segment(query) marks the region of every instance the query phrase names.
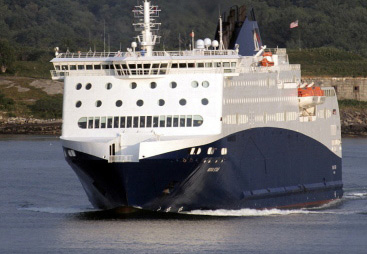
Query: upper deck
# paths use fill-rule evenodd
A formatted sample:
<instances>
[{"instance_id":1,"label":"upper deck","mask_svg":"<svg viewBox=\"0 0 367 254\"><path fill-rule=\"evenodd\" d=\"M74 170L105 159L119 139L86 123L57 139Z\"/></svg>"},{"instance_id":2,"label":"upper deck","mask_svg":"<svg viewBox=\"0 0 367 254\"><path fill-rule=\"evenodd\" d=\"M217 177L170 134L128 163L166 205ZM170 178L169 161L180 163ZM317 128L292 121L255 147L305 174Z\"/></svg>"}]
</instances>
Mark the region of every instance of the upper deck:
<instances>
[{"instance_id":1,"label":"upper deck","mask_svg":"<svg viewBox=\"0 0 367 254\"><path fill-rule=\"evenodd\" d=\"M54 80L62 80L67 76L115 76L119 78L141 78L160 77L169 74L179 73L183 74L190 73L222 73L226 76L235 76L241 73L271 71L300 70L300 65L290 65L288 61L288 57L285 49L267 49L268 52L273 52L276 64L271 67L262 67L258 64L263 56L258 56L244 57L239 55L237 50L219 50L196 49L188 51L153 51L151 56L144 55L144 52L136 52L132 51L124 52L88 52L84 53L80 52L74 53L67 52L58 54L52 61L55 69L50 72Z\"/></svg>"}]
</instances>

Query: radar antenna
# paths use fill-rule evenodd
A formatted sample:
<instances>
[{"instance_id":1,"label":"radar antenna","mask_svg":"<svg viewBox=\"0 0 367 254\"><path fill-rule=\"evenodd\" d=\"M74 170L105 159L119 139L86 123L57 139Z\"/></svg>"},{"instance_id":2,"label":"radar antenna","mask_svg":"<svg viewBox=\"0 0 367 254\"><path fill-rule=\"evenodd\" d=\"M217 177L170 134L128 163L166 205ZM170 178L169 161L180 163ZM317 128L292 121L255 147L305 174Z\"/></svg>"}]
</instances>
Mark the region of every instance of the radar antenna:
<instances>
[{"instance_id":1,"label":"radar antenna","mask_svg":"<svg viewBox=\"0 0 367 254\"><path fill-rule=\"evenodd\" d=\"M133 9L134 17L139 21L133 24L136 31L141 31L141 34L136 37L140 45L142 50L146 51L145 56L152 56L153 48L155 44L159 43L160 38L157 34L161 23L154 23L155 19L159 17L160 9L158 9L158 6L152 5L149 0L144 0L143 5L135 6L134 11Z\"/></svg>"}]
</instances>

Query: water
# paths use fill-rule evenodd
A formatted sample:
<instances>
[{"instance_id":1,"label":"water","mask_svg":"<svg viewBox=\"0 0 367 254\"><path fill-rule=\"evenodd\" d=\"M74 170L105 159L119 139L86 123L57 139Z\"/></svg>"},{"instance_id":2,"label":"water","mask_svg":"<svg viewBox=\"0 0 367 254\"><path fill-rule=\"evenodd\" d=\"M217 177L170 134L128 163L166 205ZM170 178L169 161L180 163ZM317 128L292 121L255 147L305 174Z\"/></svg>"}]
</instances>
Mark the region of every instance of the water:
<instances>
[{"instance_id":1,"label":"water","mask_svg":"<svg viewBox=\"0 0 367 254\"><path fill-rule=\"evenodd\" d=\"M263 211L245 209L238 211L196 211L186 215L144 213L126 214L97 211L91 207L81 186L76 177L64 160L59 140L55 138L0 136L0 253L169 253L334 253L367 253L367 139L343 139L345 198L341 201L319 209L285 211L276 209Z\"/></svg>"}]
</instances>

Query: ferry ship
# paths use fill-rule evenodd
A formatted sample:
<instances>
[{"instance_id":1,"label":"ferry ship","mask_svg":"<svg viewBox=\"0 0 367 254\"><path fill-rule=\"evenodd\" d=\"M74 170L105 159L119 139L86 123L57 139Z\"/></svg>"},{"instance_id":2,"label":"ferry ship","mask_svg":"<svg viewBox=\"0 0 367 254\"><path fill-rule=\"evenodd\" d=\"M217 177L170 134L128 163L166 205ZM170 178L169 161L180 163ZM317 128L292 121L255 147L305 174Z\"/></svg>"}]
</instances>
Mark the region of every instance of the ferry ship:
<instances>
[{"instance_id":1,"label":"ferry ship","mask_svg":"<svg viewBox=\"0 0 367 254\"><path fill-rule=\"evenodd\" d=\"M343 194L341 136L339 109L334 87L316 87L312 84L302 84L300 65L290 64L285 48L268 49L262 43L257 23L253 15L237 21L234 15L219 20L216 40L207 39L197 40L190 50L174 51L153 51L154 47L159 40L157 31L161 23L156 23L161 10L148 0L144 0L132 10L137 21L134 25L141 33L125 52L113 52L61 53L56 47L56 57L51 61L55 67L51 72L53 80L64 80L63 124L61 137L65 158L77 175L90 201L95 208L108 209L123 207L165 212L186 212L191 210L294 208L321 205L341 198Z\"/></svg>"}]
</instances>

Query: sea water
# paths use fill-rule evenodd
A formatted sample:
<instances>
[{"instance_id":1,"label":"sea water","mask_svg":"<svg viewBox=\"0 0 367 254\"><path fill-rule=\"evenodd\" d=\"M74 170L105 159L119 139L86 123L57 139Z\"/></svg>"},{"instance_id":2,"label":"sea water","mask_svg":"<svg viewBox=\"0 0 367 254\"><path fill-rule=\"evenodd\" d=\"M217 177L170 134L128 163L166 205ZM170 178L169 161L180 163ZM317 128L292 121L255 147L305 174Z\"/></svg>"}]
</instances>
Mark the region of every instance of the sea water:
<instances>
[{"instance_id":1,"label":"sea water","mask_svg":"<svg viewBox=\"0 0 367 254\"><path fill-rule=\"evenodd\" d=\"M64 159L60 141L54 137L24 136L0 136L0 253L183 253L358 253L367 253L367 138L343 138L343 178L345 195L342 200L317 209L283 210L259 210L246 209L231 211L226 210L206 211L193 211L187 214L170 214L143 212L125 214L112 211L98 211L91 206L79 181Z\"/></svg>"}]
</instances>

